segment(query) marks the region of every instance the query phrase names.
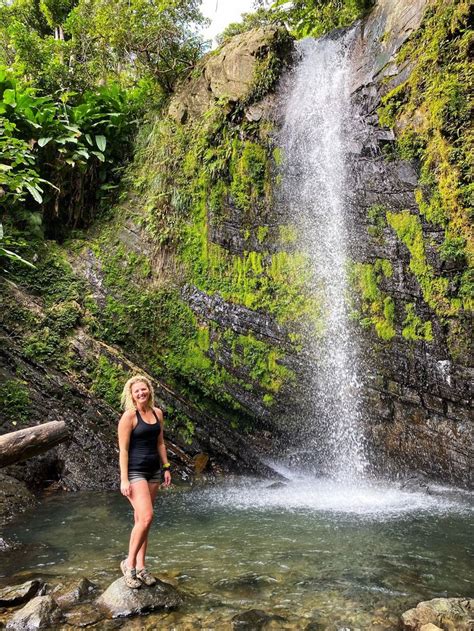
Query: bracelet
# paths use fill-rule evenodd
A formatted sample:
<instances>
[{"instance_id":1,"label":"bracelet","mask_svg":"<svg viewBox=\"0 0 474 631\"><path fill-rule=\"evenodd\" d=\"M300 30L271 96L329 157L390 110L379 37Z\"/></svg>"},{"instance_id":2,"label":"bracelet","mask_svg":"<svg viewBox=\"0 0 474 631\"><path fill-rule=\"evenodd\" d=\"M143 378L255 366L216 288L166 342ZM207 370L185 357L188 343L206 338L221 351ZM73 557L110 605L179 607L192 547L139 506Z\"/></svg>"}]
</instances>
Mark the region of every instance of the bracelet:
<instances>
[{"instance_id":1,"label":"bracelet","mask_svg":"<svg viewBox=\"0 0 474 631\"><path fill-rule=\"evenodd\" d=\"M166 470L170 469L171 466L169 462L162 464L163 469L167 469Z\"/></svg>"}]
</instances>

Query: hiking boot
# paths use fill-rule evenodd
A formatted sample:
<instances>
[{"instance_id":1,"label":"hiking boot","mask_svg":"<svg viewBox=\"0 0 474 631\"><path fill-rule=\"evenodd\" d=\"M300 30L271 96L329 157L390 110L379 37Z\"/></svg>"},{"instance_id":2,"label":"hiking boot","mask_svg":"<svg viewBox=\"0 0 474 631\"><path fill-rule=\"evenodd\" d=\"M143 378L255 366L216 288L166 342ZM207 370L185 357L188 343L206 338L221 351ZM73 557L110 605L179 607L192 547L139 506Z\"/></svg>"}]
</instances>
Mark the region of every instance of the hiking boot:
<instances>
[{"instance_id":1,"label":"hiking boot","mask_svg":"<svg viewBox=\"0 0 474 631\"><path fill-rule=\"evenodd\" d=\"M147 569L145 568L144 568L136 572L136 577L146 585L149 586L155 585L157 581L155 577L151 575Z\"/></svg>"},{"instance_id":2,"label":"hiking boot","mask_svg":"<svg viewBox=\"0 0 474 631\"><path fill-rule=\"evenodd\" d=\"M125 583L128 587L133 589L137 589L141 587L142 583L137 577L135 568L128 568L125 559L120 564L120 568L122 572L124 577Z\"/></svg>"}]
</instances>

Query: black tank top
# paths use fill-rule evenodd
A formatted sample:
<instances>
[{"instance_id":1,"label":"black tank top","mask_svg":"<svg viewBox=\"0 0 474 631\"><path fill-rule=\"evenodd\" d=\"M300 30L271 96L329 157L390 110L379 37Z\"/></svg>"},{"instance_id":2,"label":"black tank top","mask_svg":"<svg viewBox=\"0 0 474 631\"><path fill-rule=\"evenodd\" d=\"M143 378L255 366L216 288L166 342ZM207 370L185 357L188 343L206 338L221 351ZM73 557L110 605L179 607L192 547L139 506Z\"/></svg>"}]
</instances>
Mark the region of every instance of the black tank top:
<instances>
[{"instance_id":1,"label":"black tank top","mask_svg":"<svg viewBox=\"0 0 474 631\"><path fill-rule=\"evenodd\" d=\"M153 424L146 423L142 418L138 410L136 411L137 421L137 425L131 432L128 456L128 471L148 472L153 473L160 467L160 458L158 452L158 439L161 429L161 425L154 409L153 414L157 422Z\"/></svg>"}]
</instances>

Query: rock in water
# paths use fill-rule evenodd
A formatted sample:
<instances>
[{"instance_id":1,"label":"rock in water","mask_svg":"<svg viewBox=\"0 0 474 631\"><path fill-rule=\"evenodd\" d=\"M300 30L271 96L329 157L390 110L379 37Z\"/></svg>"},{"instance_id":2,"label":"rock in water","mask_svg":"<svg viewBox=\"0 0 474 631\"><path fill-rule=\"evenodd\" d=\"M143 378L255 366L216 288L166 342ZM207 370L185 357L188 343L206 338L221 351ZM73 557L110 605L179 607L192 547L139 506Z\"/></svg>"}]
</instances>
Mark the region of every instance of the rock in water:
<instances>
[{"instance_id":1,"label":"rock in water","mask_svg":"<svg viewBox=\"0 0 474 631\"><path fill-rule=\"evenodd\" d=\"M263 628L264 625L272 619L265 611L253 609L236 615L232 619L232 628L237 629L257 631Z\"/></svg>"},{"instance_id":2,"label":"rock in water","mask_svg":"<svg viewBox=\"0 0 474 631\"><path fill-rule=\"evenodd\" d=\"M61 611L50 595L45 596L39 596L34 598L12 616L8 622L6 628L9 631L34 631L42 629L54 629L57 624L61 621L62 617Z\"/></svg>"},{"instance_id":3,"label":"rock in water","mask_svg":"<svg viewBox=\"0 0 474 631\"><path fill-rule=\"evenodd\" d=\"M37 595L45 583L40 580L31 580L19 585L6 587L0 590L0 606L11 607L25 603L32 598Z\"/></svg>"},{"instance_id":4,"label":"rock in water","mask_svg":"<svg viewBox=\"0 0 474 631\"><path fill-rule=\"evenodd\" d=\"M78 628L87 627L96 624L101 621L103 621L105 617L105 613L94 604L90 603L74 608L72 611L65 613L65 617L67 624L74 628ZM108 624L113 623L109 619ZM101 626L105 626L104 622Z\"/></svg>"},{"instance_id":5,"label":"rock in water","mask_svg":"<svg viewBox=\"0 0 474 631\"><path fill-rule=\"evenodd\" d=\"M286 621L283 617L276 615L271 615L261 610L253 609L242 613L236 614L232 619L232 629L244 631L259 631L272 621L276 622L279 627Z\"/></svg>"},{"instance_id":6,"label":"rock in water","mask_svg":"<svg viewBox=\"0 0 474 631\"><path fill-rule=\"evenodd\" d=\"M78 581L76 581L71 585L62 587L54 591L53 596L57 603L62 609L66 609L90 597L90 596L97 587L86 578L84 577Z\"/></svg>"},{"instance_id":7,"label":"rock in water","mask_svg":"<svg viewBox=\"0 0 474 631\"><path fill-rule=\"evenodd\" d=\"M108 614L115 618L147 613L158 610L165 609L172 609L178 607L182 602L182 598L177 590L170 585L159 580L154 586L148 587L144 586L136 590L127 587L122 577L110 585L97 601L97 605L106 610Z\"/></svg>"},{"instance_id":8,"label":"rock in water","mask_svg":"<svg viewBox=\"0 0 474 631\"><path fill-rule=\"evenodd\" d=\"M438 598L421 602L414 608L409 610L402 614L401 618L402 622L402 628L406 631L427 631L434 626L459 631L472 631L473 623L474 599L450 598Z\"/></svg>"}]
</instances>

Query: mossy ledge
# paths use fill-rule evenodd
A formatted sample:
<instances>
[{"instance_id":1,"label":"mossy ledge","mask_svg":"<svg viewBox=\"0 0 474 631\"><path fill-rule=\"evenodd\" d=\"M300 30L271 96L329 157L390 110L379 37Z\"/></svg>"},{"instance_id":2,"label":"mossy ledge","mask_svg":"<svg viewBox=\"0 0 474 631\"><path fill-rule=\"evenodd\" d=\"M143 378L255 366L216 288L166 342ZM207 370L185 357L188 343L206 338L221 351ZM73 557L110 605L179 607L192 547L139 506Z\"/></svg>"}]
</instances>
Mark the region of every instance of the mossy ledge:
<instances>
[{"instance_id":1,"label":"mossy ledge","mask_svg":"<svg viewBox=\"0 0 474 631\"><path fill-rule=\"evenodd\" d=\"M384 95L378 112L381 125L392 128L396 136L397 157L416 164L419 174L419 182L415 195L419 215L406 209L400 212L388 212L386 218L397 237L410 254L409 269L416 279L426 304L448 329L456 329L465 341L460 344L466 346L470 334L464 325L466 318L471 317L474 306L473 262L474 242L469 209L473 207L472 180L474 147L472 131L470 127L470 87L472 83L472 65L469 51L472 44L472 33L468 26L472 17L473 5L465 0L449 3L438 0L428 6L421 26L408 40L398 54L397 64L411 68L407 78ZM459 357L459 344L450 346L452 357Z\"/></svg>"}]
</instances>

